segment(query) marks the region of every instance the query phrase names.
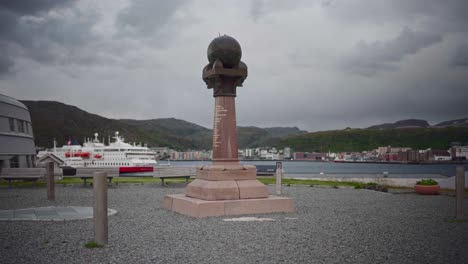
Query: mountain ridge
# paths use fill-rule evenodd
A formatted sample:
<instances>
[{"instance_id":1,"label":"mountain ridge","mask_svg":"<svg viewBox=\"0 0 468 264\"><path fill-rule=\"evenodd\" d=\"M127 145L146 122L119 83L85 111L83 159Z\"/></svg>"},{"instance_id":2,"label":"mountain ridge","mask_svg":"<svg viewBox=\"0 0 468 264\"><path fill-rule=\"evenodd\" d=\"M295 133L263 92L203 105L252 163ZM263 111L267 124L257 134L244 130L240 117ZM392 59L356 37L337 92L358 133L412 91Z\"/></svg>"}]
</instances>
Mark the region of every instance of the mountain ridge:
<instances>
[{"instance_id":1,"label":"mountain ridge","mask_svg":"<svg viewBox=\"0 0 468 264\"><path fill-rule=\"evenodd\" d=\"M212 139L212 130L184 120L173 118L162 118L142 120L126 119L112 119L93 114L74 106L55 101L32 101L24 100L23 102L30 110L35 137L36 145L42 147L51 147L54 137L59 145L64 144L72 137L81 142L83 138L90 137L97 131L107 142L109 135L113 135L116 130L124 136L128 142L140 142L147 143L151 146L167 147L179 150L196 149L211 149ZM418 119L399 120L389 127L390 123L373 126L371 128L336 130L313 132L303 131L296 127L279 127L261 128L253 126L239 126L237 130L239 148L246 148L266 146L277 147L291 147L299 151L356 151L369 150L380 145L394 145L425 148L429 147L446 148L451 141L468 142L468 128L468 119L460 119L445 121L431 127L427 121ZM415 123L421 127L414 127Z\"/></svg>"},{"instance_id":2,"label":"mountain ridge","mask_svg":"<svg viewBox=\"0 0 468 264\"><path fill-rule=\"evenodd\" d=\"M54 137L59 145L64 144L72 137L81 143L83 138L91 137L96 131L108 141L107 135L113 135L115 131L119 131L129 142L144 142L152 146L168 147L179 150L194 149L211 149L212 139L212 130L184 120L173 118L164 118L143 120L125 119L112 119L90 113L75 106L56 101L39 101L21 100L29 109L31 116L36 145L42 147L51 147ZM238 139L240 148L263 146L266 143L276 145L283 136L294 135L306 133L295 127L290 128L286 127L261 128L255 127L240 127L238 129Z\"/></svg>"},{"instance_id":3,"label":"mountain ridge","mask_svg":"<svg viewBox=\"0 0 468 264\"><path fill-rule=\"evenodd\" d=\"M453 127L468 126L468 118L457 119L445 121L438 123L434 125L430 125L428 121L420 119L416 119L407 119L399 120L393 123L385 123L368 127L367 129L388 129L411 128L432 128L449 127Z\"/></svg>"}]
</instances>

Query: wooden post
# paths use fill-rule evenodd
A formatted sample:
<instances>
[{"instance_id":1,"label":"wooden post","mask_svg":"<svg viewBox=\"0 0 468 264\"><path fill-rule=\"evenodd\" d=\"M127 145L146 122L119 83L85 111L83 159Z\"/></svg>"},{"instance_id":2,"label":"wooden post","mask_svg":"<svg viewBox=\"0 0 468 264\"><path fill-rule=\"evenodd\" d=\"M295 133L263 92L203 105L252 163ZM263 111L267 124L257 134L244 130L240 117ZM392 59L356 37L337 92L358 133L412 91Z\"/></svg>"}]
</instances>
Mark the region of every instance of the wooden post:
<instances>
[{"instance_id":1,"label":"wooden post","mask_svg":"<svg viewBox=\"0 0 468 264\"><path fill-rule=\"evenodd\" d=\"M107 193L107 173L103 172L94 172L93 180L94 198L94 209L93 213L94 217L95 241L100 244L104 245L108 243L108 216Z\"/></svg>"},{"instance_id":2,"label":"wooden post","mask_svg":"<svg viewBox=\"0 0 468 264\"><path fill-rule=\"evenodd\" d=\"M55 201L55 188L54 169L54 163L52 162L48 162L46 168L46 174L47 180L46 178L47 186L47 196L49 201Z\"/></svg>"},{"instance_id":3,"label":"wooden post","mask_svg":"<svg viewBox=\"0 0 468 264\"><path fill-rule=\"evenodd\" d=\"M276 193L277 195L281 195L282 179L282 162L276 162Z\"/></svg>"},{"instance_id":4,"label":"wooden post","mask_svg":"<svg viewBox=\"0 0 468 264\"><path fill-rule=\"evenodd\" d=\"M464 191L465 187L465 176L464 167L463 165L459 165L456 169L456 220L463 220L464 217L463 214Z\"/></svg>"}]
</instances>

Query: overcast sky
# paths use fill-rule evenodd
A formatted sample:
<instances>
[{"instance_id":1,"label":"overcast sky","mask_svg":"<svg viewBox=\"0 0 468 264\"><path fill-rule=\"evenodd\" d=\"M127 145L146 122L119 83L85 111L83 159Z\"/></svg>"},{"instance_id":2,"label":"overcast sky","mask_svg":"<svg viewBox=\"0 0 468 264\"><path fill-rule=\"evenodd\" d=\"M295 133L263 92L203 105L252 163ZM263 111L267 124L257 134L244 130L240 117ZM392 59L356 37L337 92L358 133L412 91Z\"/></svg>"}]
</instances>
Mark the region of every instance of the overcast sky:
<instances>
[{"instance_id":1,"label":"overcast sky","mask_svg":"<svg viewBox=\"0 0 468 264\"><path fill-rule=\"evenodd\" d=\"M0 5L0 93L24 100L54 100L63 102L106 117L144 119L175 117L211 128L214 104L212 90L208 90L201 78L202 68L207 64L206 49L211 40L221 34L227 34L237 39L242 46L243 60L249 68L249 75L237 94L237 121L240 126L294 126L311 131L367 126L409 118L427 119L431 124L445 120L468 117L468 0L329 0L279 1L253 0L249 1L131 0L39 0L29 1L1 0Z\"/></svg>"}]
</instances>

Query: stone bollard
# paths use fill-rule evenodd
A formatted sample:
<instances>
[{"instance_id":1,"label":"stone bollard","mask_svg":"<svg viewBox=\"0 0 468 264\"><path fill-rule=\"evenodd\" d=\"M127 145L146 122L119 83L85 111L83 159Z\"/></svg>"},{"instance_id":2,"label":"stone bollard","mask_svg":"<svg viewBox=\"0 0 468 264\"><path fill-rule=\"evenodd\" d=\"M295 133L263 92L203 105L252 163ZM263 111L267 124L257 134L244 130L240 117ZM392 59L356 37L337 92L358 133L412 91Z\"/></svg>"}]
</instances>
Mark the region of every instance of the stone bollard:
<instances>
[{"instance_id":1,"label":"stone bollard","mask_svg":"<svg viewBox=\"0 0 468 264\"><path fill-rule=\"evenodd\" d=\"M282 167L282 162L276 162L276 193L277 195L281 195L282 179L283 174Z\"/></svg>"},{"instance_id":2,"label":"stone bollard","mask_svg":"<svg viewBox=\"0 0 468 264\"><path fill-rule=\"evenodd\" d=\"M54 169L54 163L52 162L48 162L46 166L46 171L47 193L47 197L49 201L55 201L55 188Z\"/></svg>"},{"instance_id":3,"label":"stone bollard","mask_svg":"<svg viewBox=\"0 0 468 264\"><path fill-rule=\"evenodd\" d=\"M456 169L456 220L463 220L464 217L463 214L464 191L465 187L465 176L464 167L463 165L459 165Z\"/></svg>"},{"instance_id":4,"label":"stone bollard","mask_svg":"<svg viewBox=\"0 0 468 264\"><path fill-rule=\"evenodd\" d=\"M107 173L103 172L95 172L93 178L94 200L94 208L93 212L94 220L95 238L95 242L104 245L108 243L108 217L107 194Z\"/></svg>"}]
</instances>

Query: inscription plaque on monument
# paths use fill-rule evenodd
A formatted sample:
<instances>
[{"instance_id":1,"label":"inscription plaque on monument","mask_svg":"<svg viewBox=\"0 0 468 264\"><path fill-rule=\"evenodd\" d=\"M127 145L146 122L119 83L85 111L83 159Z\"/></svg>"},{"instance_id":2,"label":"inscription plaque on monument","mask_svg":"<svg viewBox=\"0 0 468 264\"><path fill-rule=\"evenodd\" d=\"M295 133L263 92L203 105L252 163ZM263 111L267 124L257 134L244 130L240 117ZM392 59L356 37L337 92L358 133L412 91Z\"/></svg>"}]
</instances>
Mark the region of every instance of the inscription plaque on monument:
<instances>
[{"instance_id":1,"label":"inscription plaque on monument","mask_svg":"<svg viewBox=\"0 0 468 264\"><path fill-rule=\"evenodd\" d=\"M167 195L164 200L163 205L166 209L196 217L217 216L224 215L281 212L291 212L296 210L291 198L273 196L269 196L266 186L256 179L256 167L252 165L244 165L239 162L236 123L236 111L235 106L236 88L241 87L248 74L246 64L241 61L242 53L240 45L234 38L225 35L214 39L208 46L208 56L209 64L204 67L202 77L208 88L213 90L213 95L215 99L215 104L213 124L213 149L212 164L198 168L196 178L187 187L184 195Z\"/></svg>"}]
</instances>

